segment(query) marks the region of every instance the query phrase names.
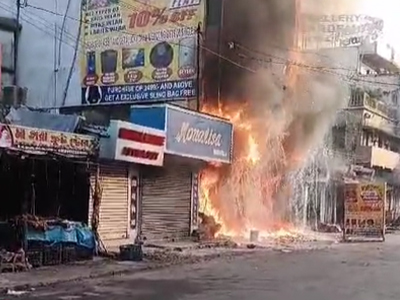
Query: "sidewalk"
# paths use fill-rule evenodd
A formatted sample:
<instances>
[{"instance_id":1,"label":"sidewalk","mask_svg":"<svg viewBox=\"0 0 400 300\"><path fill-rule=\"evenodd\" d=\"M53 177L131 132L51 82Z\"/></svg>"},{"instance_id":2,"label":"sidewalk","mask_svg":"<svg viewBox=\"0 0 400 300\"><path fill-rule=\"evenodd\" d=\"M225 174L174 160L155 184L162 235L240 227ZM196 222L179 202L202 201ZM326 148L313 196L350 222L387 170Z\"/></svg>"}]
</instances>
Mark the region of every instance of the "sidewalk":
<instances>
[{"instance_id":1,"label":"sidewalk","mask_svg":"<svg viewBox=\"0 0 400 300\"><path fill-rule=\"evenodd\" d=\"M92 261L85 262L68 265L62 265L51 267L45 267L31 270L27 272L15 273L4 273L0 274L0 294L12 290L29 290L38 287L73 281L132 273L153 269L165 267L172 265L188 263L195 263L223 256L234 256L253 252L256 250L242 249L223 249L219 248L207 249L195 249L188 247L173 251L168 247L165 249L145 249L145 252L152 260L140 262L124 262L100 258L96 258Z\"/></svg>"},{"instance_id":2,"label":"sidewalk","mask_svg":"<svg viewBox=\"0 0 400 300\"><path fill-rule=\"evenodd\" d=\"M92 261L68 265L62 265L51 267L45 267L31 270L27 272L13 273L6 273L0 274L0 293L11 289L22 290L42 286L50 285L62 282L66 282L84 279L95 278L112 275L123 274L121 273L139 271L148 269L151 264L144 262L121 262L109 260L107 259L97 258Z\"/></svg>"},{"instance_id":3,"label":"sidewalk","mask_svg":"<svg viewBox=\"0 0 400 300\"><path fill-rule=\"evenodd\" d=\"M6 273L0 274L0 294L12 290L30 290L38 287L73 281L132 273L180 264L199 263L221 257L226 258L244 255L262 251L279 251L287 253L300 250L315 250L327 248L332 243L304 243L300 245L293 244L288 247L261 247L249 248L243 245L236 248L224 247L218 247L204 245L200 248L200 244L190 243L162 243L148 247L143 248L147 260L140 262L124 262L101 258L95 258L94 260L70 265L62 265L51 267L45 267L21 273Z\"/></svg>"}]
</instances>

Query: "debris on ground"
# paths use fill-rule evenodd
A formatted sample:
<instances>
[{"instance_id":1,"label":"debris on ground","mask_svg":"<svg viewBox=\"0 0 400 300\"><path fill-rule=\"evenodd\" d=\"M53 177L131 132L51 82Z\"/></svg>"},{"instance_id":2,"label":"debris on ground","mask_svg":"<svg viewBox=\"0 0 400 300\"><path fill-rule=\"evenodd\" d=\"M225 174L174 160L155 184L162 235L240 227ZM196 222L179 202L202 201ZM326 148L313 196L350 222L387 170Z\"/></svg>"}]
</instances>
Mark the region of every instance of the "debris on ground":
<instances>
[{"instance_id":1,"label":"debris on ground","mask_svg":"<svg viewBox=\"0 0 400 300\"><path fill-rule=\"evenodd\" d=\"M221 228L221 224L218 224L213 216L209 216L204 214L205 213L199 213L200 222L199 229L199 240L207 241L208 240L213 240L218 232L219 232Z\"/></svg>"},{"instance_id":2,"label":"debris on ground","mask_svg":"<svg viewBox=\"0 0 400 300\"><path fill-rule=\"evenodd\" d=\"M197 247L197 249L216 248L237 248L238 246L238 244L230 239L221 237L222 238L216 238L212 240L208 241L202 241Z\"/></svg>"},{"instance_id":3,"label":"debris on ground","mask_svg":"<svg viewBox=\"0 0 400 300\"><path fill-rule=\"evenodd\" d=\"M193 255L187 254L185 255L180 252L172 251L174 250L165 249L163 250L157 250L145 253L144 258L149 261L157 263L162 263L163 265L176 264L182 264L190 262L194 262L193 263L201 261L201 257Z\"/></svg>"},{"instance_id":4,"label":"debris on ground","mask_svg":"<svg viewBox=\"0 0 400 300\"><path fill-rule=\"evenodd\" d=\"M10 290L11 289L7 290L7 295L16 296L20 296L24 295L28 293L27 291L20 291Z\"/></svg>"},{"instance_id":5,"label":"debris on ground","mask_svg":"<svg viewBox=\"0 0 400 300\"><path fill-rule=\"evenodd\" d=\"M342 231L341 227L339 225L335 224L331 224L319 223L318 226L318 230L319 232L328 233L341 233Z\"/></svg>"}]
</instances>

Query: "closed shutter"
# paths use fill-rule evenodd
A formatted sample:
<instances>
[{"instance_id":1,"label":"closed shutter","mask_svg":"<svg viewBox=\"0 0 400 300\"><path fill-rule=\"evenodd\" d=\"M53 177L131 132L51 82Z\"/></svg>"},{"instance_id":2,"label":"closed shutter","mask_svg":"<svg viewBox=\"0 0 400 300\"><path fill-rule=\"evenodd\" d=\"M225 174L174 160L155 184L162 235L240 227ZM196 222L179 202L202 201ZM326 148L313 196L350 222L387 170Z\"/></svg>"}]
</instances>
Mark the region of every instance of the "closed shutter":
<instances>
[{"instance_id":1,"label":"closed shutter","mask_svg":"<svg viewBox=\"0 0 400 300\"><path fill-rule=\"evenodd\" d=\"M176 166L155 170L142 176L142 236L149 240L182 239L189 237L190 233L191 194L191 170L186 167L180 167Z\"/></svg>"},{"instance_id":2,"label":"closed shutter","mask_svg":"<svg viewBox=\"0 0 400 300\"><path fill-rule=\"evenodd\" d=\"M128 236L129 214L129 208L128 203L129 199L128 194L129 190L128 171L126 167L109 165L102 165L100 168L100 177L102 189L103 190L100 208L99 233L100 237L103 241L109 240L126 239ZM91 174L91 184L94 188L96 170ZM90 211L90 220L93 208L93 202L91 198Z\"/></svg>"}]
</instances>

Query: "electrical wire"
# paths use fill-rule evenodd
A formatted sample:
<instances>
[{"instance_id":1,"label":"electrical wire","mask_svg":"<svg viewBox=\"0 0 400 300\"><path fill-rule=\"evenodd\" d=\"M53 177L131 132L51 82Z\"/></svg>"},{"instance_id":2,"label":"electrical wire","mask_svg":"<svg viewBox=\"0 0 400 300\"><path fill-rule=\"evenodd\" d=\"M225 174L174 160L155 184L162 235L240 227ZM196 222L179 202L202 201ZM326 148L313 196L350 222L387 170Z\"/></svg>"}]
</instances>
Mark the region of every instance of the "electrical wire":
<instances>
[{"instance_id":1,"label":"electrical wire","mask_svg":"<svg viewBox=\"0 0 400 300\"><path fill-rule=\"evenodd\" d=\"M262 53L266 56L280 60L275 62L271 60L265 61L264 62L279 64L291 65L317 72L338 76L343 79L343 74L331 72L333 70L341 69L346 70L343 68L333 68L309 65L293 61L288 60L284 61L286 59L279 57L274 57L273 55L266 53ZM202 46L203 49L209 52L218 56L237 66L245 69L255 74L255 70L246 67L227 57L221 55L214 51ZM349 78L354 79L352 83L359 81L378 85L382 85L399 86L398 84L393 84L385 82L380 82L364 80L356 79L355 80L353 75L349 77L347 77L346 81L349 82ZM54 15L63 16L63 15L53 11L46 9L38 7L32 6L28 4L25 6L40 10L41 10ZM25 20L28 23L42 31L52 36L52 33L49 33L32 22ZM77 42L73 46L67 43L63 40L60 41L74 48L82 42L79 38L77 39L73 39ZM76 18L70 16L66 18L76 21L80 23L86 23ZM259 58L251 57L247 57L253 60L260 60ZM253 52L260 52L257 50L247 48L247 50L251 50ZM188 26L181 24L177 25L184 26L188 28ZM139 35L129 33L128 34L137 36ZM159 8L154 6L148 5L154 8ZM128 7L132 8L132 5L128 5ZM243 44L239 46L244 47ZM140 1L136 1L140 3Z\"/></svg>"},{"instance_id":2,"label":"electrical wire","mask_svg":"<svg viewBox=\"0 0 400 300\"><path fill-rule=\"evenodd\" d=\"M68 92L73 74L74 68L77 60L79 47L79 43L81 35L82 30L82 26L79 26L78 30L78 34L76 40L74 51L73 59L72 59L70 68L65 87L61 104L61 107L65 106L67 98ZM80 12L80 17L82 20L83 16L82 10ZM70 1L69 4L72 0L68 0Z\"/></svg>"},{"instance_id":3,"label":"electrical wire","mask_svg":"<svg viewBox=\"0 0 400 300\"><path fill-rule=\"evenodd\" d=\"M72 0L68 0L66 9L63 17L62 24L60 31L60 40L62 40L63 40L63 36L65 31L65 29L67 17L68 16ZM60 68L61 64L61 58L62 46L62 42L60 41L59 43L58 54L58 68ZM79 34L77 39L81 38L80 37Z\"/></svg>"},{"instance_id":4,"label":"electrical wire","mask_svg":"<svg viewBox=\"0 0 400 300\"><path fill-rule=\"evenodd\" d=\"M245 69L250 72L255 73L255 71L245 66L243 66L232 60L219 54L216 52L208 48L203 45L200 45L201 48L206 51L214 55L219 56L223 59L236 66L240 68ZM61 16L63 16L63 15L45 8L35 6L28 4L25 6L28 7L38 10L46 12L50 14ZM90 22L86 22L70 16L68 18L75 21L80 23L81 24L90 24ZM121 33L133 36L137 36L147 38L143 35L137 34L133 34L129 32L124 31L120 31L120 34ZM124 2L123 0L119 3L123 5L120 6L123 6L127 8L132 8L133 6ZM189 26L182 24L178 24L176 21L176 24L187 28L191 28ZM195 48L190 46L185 46L189 48ZM170 43L172 44L179 45L176 43ZM153 6L151 7L155 8L157 7ZM149 5L151 4L146 4Z\"/></svg>"},{"instance_id":5,"label":"electrical wire","mask_svg":"<svg viewBox=\"0 0 400 300\"><path fill-rule=\"evenodd\" d=\"M323 74L328 70L346 70L350 72L354 72L354 70L342 67L328 67L322 66L308 65L303 63L292 61L256 50L247 48L241 44L233 42L234 43L243 49L257 53L274 58L280 60L285 60L285 64L309 69L317 72L319 68ZM255 73L256 71L241 64L202 45L201 46L202 49L214 55L219 57L228 62L240 68L245 69L251 73ZM352 83L356 82L367 83L378 85L387 86L393 86L400 87L400 84L397 84L385 82L381 82L357 78L355 74L349 77L352 79ZM133 9L137 7L124 1L120 1L120 5L128 9ZM143 2L139 0L133 0L145 6L150 7L154 9L161 9L161 8L151 4ZM29 5L27 6L50 13L60 15L47 9ZM280 49L284 49L288 51L292 51L304 53L303 51L291 49L286 49L281 47L275 46L275 47ZM181 27L190 28L189 26L177 22L172 23ZM122 33L134 36L142 36L140 35L122 31ZM329 57L318 53L306 52L311 53L322 57L329 58ZM335 74L332 71L331 75L334 75L342 77L344 75L339 73ZM70 18L81 23L82 21L76 18ZM84 24L90 24L90 22L83 22ZM254 60L258 59L252 58Z\"/></svg>"}]
</instances>

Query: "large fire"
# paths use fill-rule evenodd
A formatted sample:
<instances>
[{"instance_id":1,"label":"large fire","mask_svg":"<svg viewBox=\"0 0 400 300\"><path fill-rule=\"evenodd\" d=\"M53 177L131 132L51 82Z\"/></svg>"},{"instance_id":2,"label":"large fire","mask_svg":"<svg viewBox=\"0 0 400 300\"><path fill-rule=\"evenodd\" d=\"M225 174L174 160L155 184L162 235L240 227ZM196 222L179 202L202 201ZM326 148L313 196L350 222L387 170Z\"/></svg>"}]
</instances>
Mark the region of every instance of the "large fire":
<instances>
[{"instance_id":1,"label":"large fire","mask_svg":"<svg viewBox=\"0 0 400 300\"><path fill-rule=\"evenodd\" d=\"M261 237L270 238L286 236L299 236L300 232L294 218L295 208L298 195L294 194L294 186L300 182L294 182L292 176L300 171L309 157L311 150L321 144L337 111L342 107L342 99L346 99L347 91L340 79L323 72L314 72L300 66L310 64L313 58L298 49L292 49L283 53L288 60L283 64L263 66L253 74L233 79L230 86L235 92L228 91L227 95L232 95L233 101L226 99L218 99L218 104L210 105L216 101L207 101L201 111L230 120L234 126L234 147L232 164L228 166L209 165L202 173L200 182L201 186L201 194L200 211L207 216L212 216L219 225L217 235L248 238L252 232L258 232ZM300 13L300 0L296 0L296 22L288 34L292 38L292 48L300 45L298 39L305 16ZM264 33L257 36L257 42L262 50ZM251 99L248 101L238 101L242 94ZM258 22L250 22L256 33ZM278 5L284 1L266 2ZM279 26L284 26L289 21L283 20ZM307 206L302 205L303 218Z\"/></svg>"},{"instance_id":2,"label":"large fire","mask_svg":"<svg viewBox=\"0 0 400 300\"><path fill-rule=\"evenodd\" d=\"M286 160L281 132L271 132L271 128L276 129L276 125L264 131L269 127L267 121L254 119L246 113L246 104L239 108L220 108L203 107L203 111L215 115L226 118L234 124L235 140L234 158L231 166L211 165L201 173L201 212L208 216L212 216L220 226L217 235L236 237L248 237L252 230L258 231L261 237L277 237L297 234L298 232L291 224L285 211L278 204L278 198L286 187L285 180ZM286 197L291 196L285 192Z\"/></svg>"},{"instance_id":3,"label":"large fire","mask_svg":"<svg viewBox=\"0 0 400 300\"><path fill-rule=\"evenodd\" d=\"M234 145L234 157L231 166L210 166L203 171L201 177L201 211L206 215L213 216L215 220L220 226L217 235L248 238L251 231L258 231L262 237L270 238L290 235L290 237L299 233L292 224L289 200L291 196L292 189L287 175L299 166L299 162L304 160L305 151L297 146L296 138L301 138L301 132L306 118L298 115L295 94L299 86L299 68L294 65L288 65L283 68L284 90L281 94L280 105L278 109L271 108L264 112L255 111L249 107L248 103L235 107L219 103L217 107L203 107L202 111L228 119L233 123L235 132ZM296 0L296 21L293 33L294 45L298 43L297 38L301 23L299 0ZM302 58L300 52L294 51L289 53L288 61L302 62Z\"/></svg>"}]
</instances>

